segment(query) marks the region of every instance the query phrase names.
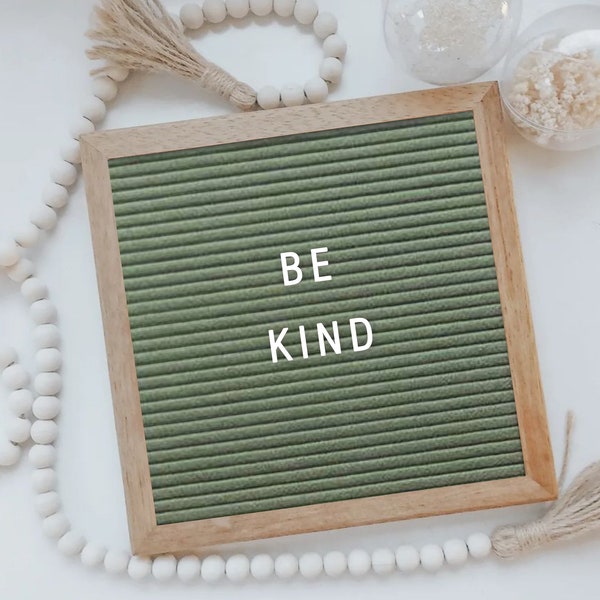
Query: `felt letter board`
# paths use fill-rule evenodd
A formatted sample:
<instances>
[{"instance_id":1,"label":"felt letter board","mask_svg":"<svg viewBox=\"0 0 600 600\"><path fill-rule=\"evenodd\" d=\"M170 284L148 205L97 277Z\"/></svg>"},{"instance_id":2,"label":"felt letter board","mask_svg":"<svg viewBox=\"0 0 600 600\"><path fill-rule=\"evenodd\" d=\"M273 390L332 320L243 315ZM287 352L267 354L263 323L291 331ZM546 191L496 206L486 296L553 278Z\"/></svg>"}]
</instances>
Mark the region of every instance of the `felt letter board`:
<instances>
[{"instance_id":1,"label":"felt letter board","mask_svg":"<svg viewBox=\"0 0 600 600\"><path fill-rule=\"evenodd\" d=\"M474 85L92 134L84 138L83 158L133 551L144 554L188 551L220 543L553 499L556 486L503 135L501 110L496 83Z\"/></svg>"}]
</instances>

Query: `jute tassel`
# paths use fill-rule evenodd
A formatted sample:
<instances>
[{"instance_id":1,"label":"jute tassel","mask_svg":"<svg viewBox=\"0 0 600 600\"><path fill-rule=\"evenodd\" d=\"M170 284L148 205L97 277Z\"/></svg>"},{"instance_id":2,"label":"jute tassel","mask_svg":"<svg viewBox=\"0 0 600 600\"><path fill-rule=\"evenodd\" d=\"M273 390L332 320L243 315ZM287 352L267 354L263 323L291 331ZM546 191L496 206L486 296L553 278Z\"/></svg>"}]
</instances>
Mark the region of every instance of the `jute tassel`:
<instances>
[{"instance_id":1,"label":"jute tassel","mask_svg":"<svg viewBox=\"0 0 600 600\"><path fill-rule=\"evenodd\" d=\"M496 554L503 558L513 558L525 552L535 550L556 541L573 539L600 528L600 460L589 466L581 472L542 518L534 522L517 526L507 526L496 529L492 535L492 545ZM571 413L568 418L563 465L559 483L564 481L568 459L573 421Z\"/></svg>"},{"instance_id":2,"label":"jute tassel","mask_svg":"<svg viewBox=\"0 0 600 600\"><path fill-rule=\"evenodd\" d=\"M256 106L256 92L249 86L239 81L218 66L208 61L195 50L181 29L158 0L101 0L101 4L95 10L95 22L93 28L86 35L97 43L87 53L90 58L105 61L108 65L123 67L129 70L134 70L155 72L162 71L172 72L184 77L198 81L204 87L215 91L242 110L250 110ZM93 74L104 74L109 67L103 67L93 71Z\"/></svg>"}]
</instances>

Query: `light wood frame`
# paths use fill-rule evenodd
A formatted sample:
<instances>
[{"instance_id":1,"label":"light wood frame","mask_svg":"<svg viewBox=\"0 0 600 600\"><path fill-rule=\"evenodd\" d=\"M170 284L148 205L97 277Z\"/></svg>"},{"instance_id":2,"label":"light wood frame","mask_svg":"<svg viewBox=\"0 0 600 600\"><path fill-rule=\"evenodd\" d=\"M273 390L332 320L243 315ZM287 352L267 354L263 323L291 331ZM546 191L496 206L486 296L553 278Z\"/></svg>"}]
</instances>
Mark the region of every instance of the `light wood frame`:
<instances>
[{"instance_id":1,"label":"light wood frame","mask_svg":"<svg viewBox=\"0 0 600 600\"><path fill-rule=\"evenodd\" d=\"M97 133L83 136L82 154L102 309L131 540L133 552L144 555L198 551L217 544L427 516L551 500L558 494L545 410L503 130L502 110L497 83L485 83L285 109ZM526 473L523 477L463 485L174 524L157 526L144 432L108 166L109 159L171 151L294 134L452 113L473 110L480 154L487 205Z\"/></svg>"}]
</instances>

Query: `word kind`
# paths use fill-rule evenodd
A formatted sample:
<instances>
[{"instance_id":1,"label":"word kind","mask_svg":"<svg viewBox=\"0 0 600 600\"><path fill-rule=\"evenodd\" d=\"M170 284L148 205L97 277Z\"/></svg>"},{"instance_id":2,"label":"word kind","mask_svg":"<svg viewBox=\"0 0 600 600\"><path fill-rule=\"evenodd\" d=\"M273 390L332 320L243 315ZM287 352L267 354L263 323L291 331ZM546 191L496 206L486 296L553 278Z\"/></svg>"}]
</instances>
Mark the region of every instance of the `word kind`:
<instances>
[{"instance_id":1,"label":"word kind","mask_svg":"<svg viewBox=\"0 0 600 600\"><path fill-rule=\"evenodd\" d=\"M332 321L329 328L322 323L315 324L320 356L326 356L329 350L340 355L342 351L338 321ZM361 317L350 318L348 323L350 331L353 352L367 351L372 345L373 341L372 328L368 320ZM284 252L280 254L284 286L291 286L298 285L303 279L303 273L300 267L300 256L293 252ZM269 338L272 362L276 363L284 357L287 361L293 361L294 357L290 351L290 347L285 345L285 338L289 331L287 327L277 332L271 328L268 333ZM322 275L319 268L328 266L328 260L320 260L318 255L327 253L328 249L324 247L311 250L311 258L314 282L324 282L332 280L332 275ZM309 353L305 326L299 326L298 331L300 346L301 356L304 360L309 357ZM359 327L365 331L366 339L362 344L359 340Z\"/></svg>"}]
</instances>

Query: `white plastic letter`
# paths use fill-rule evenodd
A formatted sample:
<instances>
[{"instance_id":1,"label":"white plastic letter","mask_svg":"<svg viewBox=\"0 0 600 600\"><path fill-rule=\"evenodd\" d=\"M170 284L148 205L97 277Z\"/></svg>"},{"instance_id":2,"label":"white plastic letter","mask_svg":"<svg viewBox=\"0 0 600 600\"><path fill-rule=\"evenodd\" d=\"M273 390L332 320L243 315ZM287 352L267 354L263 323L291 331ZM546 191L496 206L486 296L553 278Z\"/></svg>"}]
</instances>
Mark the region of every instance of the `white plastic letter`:
<instances>
[{"instance_id":1,"label":"white plastic letter","mask_svg":"<svg viewBox=\"0 0 600 600\"><path fill-rule=\"evenodd\" d=\"M317 330L320 352L321 356L325 356L327 352L325 346L325 339L336 354L341 354L341 343L337 321L332 321L333 339L329 334L327 330L322 323L317 323Z\"/></svg>"},{"instance_id":2,"label":"white plastic letter","mask_svg":"<svg viewBox=\"0 0 600 600\"><path fill-rule=\"evenodd\" d=\"M300 260L299 256L293 252L285 252L280 254L283 275L284 285L289 286L295 285L301 282L302 278L302 270L299 268ZM291 281L288 275L289 271L295 271L296 277ZM292 258L292 264L288 264L287 259Z\"/></svg>"},{"instance_id":3,"label":"white plastic letter","mask_svg":"<svg viewBox=\"0 0 600 600\"><path fill-rule=\"evenodd\" d=\"M311 256L314 274L314 278L315 282L329 281L332 279L332 275L327 275L323 276L319 275L319 267L328 266L329 264L328 260L318 261L318 254L329 252L327 247L323 247L321 248L311 249Z\"/></svg>"},{"instance_id":4,"label":"white plastic letter","mask_svg":"<svg viewBox=\"0 0 600 600\"><path fill-rule=\"evenodd\" d=\"M274 330L269 330L269 338L272 357L272 362L274 363L278 362L277 351L278 349L284 357L289 361L293 361L292 357L283 345L282 342L289 328L284 328L276 339L274 335Z\"/></svg>"},{"instance_id":5,"label":"white plastic letter","mask_svg":"<svg viewBox=\"0 0 600 600\"><path fill-rule=\"evenodd\" d=\"M368 350L372 346L373 340L373 335L371 326L368 320L361 318L354 318L349 320L349 325L350 325L353 350L357 352ZM366 342L362 345L359 344L356 328L356 323L362 323L366 330L367 338Z\"/></svg>"}]
</instances>

